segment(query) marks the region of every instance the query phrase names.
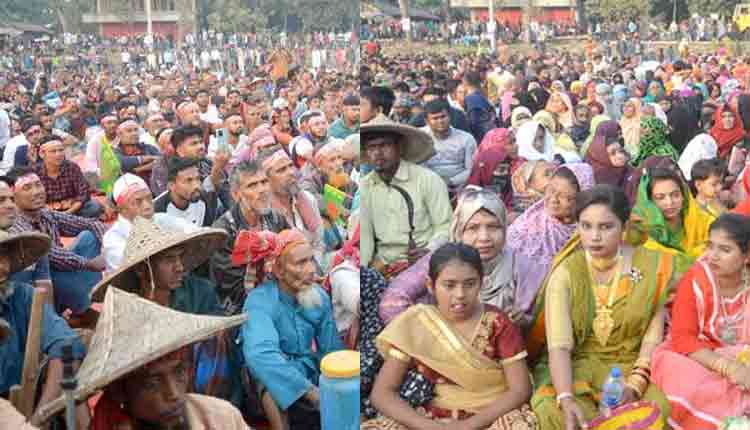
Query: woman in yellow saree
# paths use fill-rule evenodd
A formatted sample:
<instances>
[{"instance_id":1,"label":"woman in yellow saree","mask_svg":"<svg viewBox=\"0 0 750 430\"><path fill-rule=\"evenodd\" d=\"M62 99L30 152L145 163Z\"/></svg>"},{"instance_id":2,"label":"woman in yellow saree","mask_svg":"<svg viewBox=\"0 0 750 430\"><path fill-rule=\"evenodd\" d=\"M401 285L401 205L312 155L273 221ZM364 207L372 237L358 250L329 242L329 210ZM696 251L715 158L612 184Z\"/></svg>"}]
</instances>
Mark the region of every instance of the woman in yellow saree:
<instances>
[{"instance_id":1,"label":"woman in yellow saree","mask_svg":"<svg viewBox=\"0 0 750 430\"><path fill-rule=\"evenodd\" d=\"M700 208L688 186L677 172L670 169L657 167L647 170L641 178L636 203L633 209L632 226L642 229L649 236L643 246L648 249L664 252L675 255L678 272L684 273L703 252L705 248L711 223L715 220L715 216Z\"/></svg>"},{"instance_id":2,"label":"woman in yellow saree","mask_svg":"<svg viewBox=\"0 0 750 430\"><path fill-rule=\"evenodd\" d=\"M626 389L621 403L629 403L640 399L652 401L661 409L662 417L669 417L669 404L662 393L648 382L651 353L662 340L664 323L664 304L673 275L673 257L667 254L628 245L622 240L629 215L629 206L624 192L609 185L601 185L579 194L577 201L577 234L557 257L537 301L536 319L529 335L528 348L532 357L541 356L534 370L535 392L530 402L543 430L585 428L588 422L597 416L602 384L613 367L619 367L626 379Z\"/></svg>"},{"instance_id":3,"label":"woman in yellow saree","mask_svg":"<svg viewBox=\"0 0 750 430\"><path fill-rule=\"evenodd\" d=\"M427 284L436 301L436 305L414 305L394 319L376 339L378 349L385 359L369 399L382 416L362 424L361 429L374 430L466 430L470 429L511 430L537 429L537 422L527 403L531 393L531 385L525 360L526 353L520 332L503 312L491 305L480 303L479 296L483 276L482 262L477 250L465 244L449 243L435 251L431 257ZM412 367L434 386L431 400L416 408L399 397L399 388L407 373Z\"/></svg>"}]
</instances>

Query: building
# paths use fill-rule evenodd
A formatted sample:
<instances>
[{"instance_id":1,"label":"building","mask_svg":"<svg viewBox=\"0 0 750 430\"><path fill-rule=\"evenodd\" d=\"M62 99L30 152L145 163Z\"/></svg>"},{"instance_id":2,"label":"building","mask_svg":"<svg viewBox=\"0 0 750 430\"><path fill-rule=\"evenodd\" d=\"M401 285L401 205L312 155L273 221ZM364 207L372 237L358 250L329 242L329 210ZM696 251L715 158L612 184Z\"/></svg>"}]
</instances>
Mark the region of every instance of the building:
<instances>
[{"instance_id":1,"label":"building","mask_svg":"<svg viewBox=\"0 0 750 430\"><path fill-rule=\"evenodd\" d=\"M196 16L196 0L96 0L96 13L83 14L83 23L98 25L100 36L109 37L143 34L147 31L146 1L151 1L151 11L152 31L156 34L171 35L176 38L188 32L195 32L197 23ZM182 7L184 16L180 17Z\"/></svg>"},{"instance_id":2,"label":"building","mask_svg":"<svg viewBox=\"0 0 750 430\"><path fill-rule=\"evenodd\" d=\"M518 27L524 23L524 10L528 10L528 19L543 23L548 22L563 22L571 24L575 23L575 14L576 0L495 0L495 17L498 23L507 23ZM450 0L451 8L464 8L469 10L472 21L487 21L489 16L488 5L489 0Z\"/></svg>"}]
</instances>

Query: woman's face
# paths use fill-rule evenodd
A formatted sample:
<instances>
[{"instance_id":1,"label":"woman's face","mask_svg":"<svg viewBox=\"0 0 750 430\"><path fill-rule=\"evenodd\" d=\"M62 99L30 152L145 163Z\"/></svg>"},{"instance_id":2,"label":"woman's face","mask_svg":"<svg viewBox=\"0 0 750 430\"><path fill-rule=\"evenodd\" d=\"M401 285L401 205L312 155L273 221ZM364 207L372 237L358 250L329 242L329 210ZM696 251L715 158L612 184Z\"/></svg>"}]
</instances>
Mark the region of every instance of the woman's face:
<instances>
[{"instance_id":1,"label":"woman's face","mask_svg":"<svg viewBox=\"0 0 750 430\"><path fill-rule=\"evenodd\" d=\"M609 144L608 144L606 148L609 159L612 166L617 168L624 167L628 160L628 156L627 153L618 141L615 141Z\"/></svg>"},{"instance_id":2,"label":"woman's face","mask_svg":"<svg viewBox=\"0 0 750 430\"><path fill-rule=\"evenodd\" d=\"M506 139L504 143L504 149L509 157L517 157L518 153L518 146L517 146L515 134L511 132Z\"/></svg>"},{"instance_id":3,"label":"woman's face","mask_svg":"<svg viewBox=\"0 0 750 430\"><path fill-rule=\"evenodd\" d=\"M592 117L600 115L603 113L601 109L598 105L592 105L590 108L591 115Z\"/></svg>"},{"instance_id":4,"label":"woman's face","mask_svg":"<svg viewBox=\"0 0 750 430\"><path fill-rule=\"evenodd\" d=\"M705 255L709 267L716 277L731 277L735 276L745 268L748 263L749 257L748 253L743 253L739 246L728 233L720 229L714 229L710 233Z\"/></svg>"},{"instance_id":5,"label":"woman's face","mask_svg":"<svg viewBox=\"0 0 750 430\"><path fill-rule=\"evenodd\" d=\"M569 223L572 221L577 191L573 185L565 178L558 176L553 176L545 189L544 200L544 208L549 215L565 223Z\"/></svg>"},{"instance_id":6,"label":"woman's face","mask_svg":"<svg viewBox=\"0 0 750 430\"><path fill-rule=\"evenodd\" d=\"M650 84L648 88L648 93L651 95L655 95L659 94L661 89L658 83L653 82L653 83Z\"/></svg>"},{"instance_id":7,"label":"woman's face","mask_svg":"<svg viewBox=\"0 0 750 430\"><path fill-rule=\"evenodd\" d=\"M561 113L567 111L567 107L558 93L554 93L550 99L550 111L554 113Z\"/></svg>"},{"instance_id":8,"label":"woman's face","mask_svg":"<svg viewBox=\"0 0 750 430\"><path fill-rule=\"evenodd\" d=\"M554 165L545 161L540 161L536 163L529 182L529 187L534 190L540 193L544 192L550 180L554 173Z\"/></svg>"},{"instance_id":9,"label":"woman's face","mask_svg":"<svg viewBox=\"0 0 750 430\"><path fill-rule=\"evenodd\" d=\"M634 90L634 93L635 97L640 98L642 98L644 95L644 91L642 87L640 86L636 86Z\"/></svg>"},{"instance_id":10,"label":"woman's face","mask_svg":"<svg viewBox=\"0 0 750 430\"><path fill-rule=\"evenodd\" d=\"M623 106L623 116L627 118L632 118L635 114L635 106L634 102L630 101L627 101Z\"/></svg>"},{"instance_id":11,"label":"woman's face","mask_svg":"<svg viewBox=\"0 0 750 430\"><path fill-rule=\"evenodd\" d=\"M578 107L577 108L575 112L576 120L579 124L587 124L590 120L590 111L588 107L589 106L582 105Z\"/></svg>"},{"instance_id":12,"label":"woman's face","mask_svg":"<svg viewBox=\"0 0 750 430\"><path fill-rule=\"evenodd\" d=\"M539 152L544 152L545 144L545 139L546 131L543 126L539 126L536 132L533 144L533 147Z\"/></svg>"},{"instance_id":13,"label":"woman's face","mask_svg":"<svg viewBox=\"0 0 750 430\"><path fill-rule=\"evenodd\" d=\"M666 112L670 111L671 109L672 104L671 101L667 100L661 100L659 103L660 106L663 111Z\"/></svg>"},{"instance_id":14,"label":"woman's face","mask_svg":"<svg viewBox=\"0 0 750 430\"><path fill-rule=\"evenodd\" d=\"M669 222L676 222L680 217L683 205L684 199L680 185L673 180L669 179L658 180L653 183L651 196L654 203L662 213L665 219Z\"/></svg>"},{"instance_id":15,"label":"woman's face","mask_svg":"<svg viewBox=\"0 0 750 430\"><path fill-rule=\"evenodd\" d=\"M726 111L721 114L723 128L728 130L734 128L735 124L735 117L733 113L729 111Z\"/></svg>"},{"instance_id":16,"label":"woman's face","mask_svg":"<svg viewBox=\"0 0 750 430\"><path fill-rule=\"evenodd\" d=\"M655 111L654 107L649 104L647 104L642 107L641 112L642 116L647 117L651 117L655 116Z\"/></svg>"},{"instance_id":17,"label":"woman's face","mask_svg":"<svg viewBox=\"0 0 750 430\"><path fill-rule=\"evenodd\" d=\"M434 282L428 278L428 283L436 300L438 309L445 318L453 322L459 322L470 319L479 303L479 293L482 281L480 274L474 266L458 260L451 260L445 264Z\"/></svg>"},{"instance_id":18,"label":"woman's face","mask_svg":"<svg viewBox=\"0 0 750 430\"><path fill-rule=\"evenodd\" d=\"M579 216L577 228L581 238L582 246L589 252L592 257L599 258L609 258L613 257L617 254L621 241L622 235L624 228L622 221L617 217L607 205L601 204L593 204L584 209Z\"/></svg>"},{"instance_id":19,"label":"woman's face","mask_svg":"<svg viewBox=\"0 0 750 430\"><path fill-rule=\"evenodd\" d=\"M721 95L721 90L719 86L713 86L712 89L710 96L715 99L720 97Z\"/></svg>"},{"instance_id":20,"label":"woman's face","mask_svg":"<svg viewBox=\"0 0 750 430\"><path fill-rule=\"evenodd\" d=\"M483 262L487 262L495 258L502 250L505 243L505 228L498 217L486 210L482 209L471 216L465 225L461 239L462 243L469 245L477 249Z\"/></svg>"}]
</instances>

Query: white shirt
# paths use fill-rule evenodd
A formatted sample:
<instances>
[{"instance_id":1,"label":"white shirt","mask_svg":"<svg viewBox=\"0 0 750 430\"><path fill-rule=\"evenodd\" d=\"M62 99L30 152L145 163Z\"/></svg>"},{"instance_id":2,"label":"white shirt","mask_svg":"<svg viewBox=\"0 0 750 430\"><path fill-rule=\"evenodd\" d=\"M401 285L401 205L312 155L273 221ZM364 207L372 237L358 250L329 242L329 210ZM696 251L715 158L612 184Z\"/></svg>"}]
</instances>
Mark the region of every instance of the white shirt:
<instances>
[{"instance_id":1,"label":"white shirt","mask_svg":"<svg viewBox=\"0 0 750 430\"><path fill-rule=\"evenodd\" d=\"M6 110L0 108L0 147L5 146L10 139L10 119Z\"/></svg>"},{"instance_id":2,"label":"white shirt","mask_svg":"<svg viewBox=\"0 0 750 430\"><path fill-rule=\"evenodd\" d=\"M207 112L199 114L201 120L213 124L220 124L222 121L219 116L219 112L215 105L211 104L207 107Z\"/></svg>"},{"instance_id":3,"label":"white shirt","mask_svg":"<svg viewBox=\"0 0 750 430\"><path fill-rule=\"evenodd\" d=\"M3 154L2 162L0 160L0 174L3 175L7 174L14 165L15 155L18 149L22 146L28 145L29 143L25 136L26 135L22 133L7 141Z\"/></svg>"},{"instance_id":4,"label":"white shirt","mask_svg":"<svg viewBox=\"0 0 750 430\"><path fill-rule=\"evenodd\" d=\"M240 135L238 139L237 145L233 147L231 157L233 159L237 158L242 152L248 148L248 142L249 138L245 135ZM212 161L214 157L219 148L219 143L215 136L211 135L209 140L209 144L207 152L207 158Z\"/></svg>"},{"instance_id":5,"label":"white shirt","mask_svg":"<svg viewBox=\"0 0 750 430\"><path fill-rule=\"evenodd\" d=\"M350 261L345 261L337 266L330 272L331 290L331 297L336 325L339 332L342 332L348 329L358 314L360 299L360 272Z\"/></svg>"}]
</instances>

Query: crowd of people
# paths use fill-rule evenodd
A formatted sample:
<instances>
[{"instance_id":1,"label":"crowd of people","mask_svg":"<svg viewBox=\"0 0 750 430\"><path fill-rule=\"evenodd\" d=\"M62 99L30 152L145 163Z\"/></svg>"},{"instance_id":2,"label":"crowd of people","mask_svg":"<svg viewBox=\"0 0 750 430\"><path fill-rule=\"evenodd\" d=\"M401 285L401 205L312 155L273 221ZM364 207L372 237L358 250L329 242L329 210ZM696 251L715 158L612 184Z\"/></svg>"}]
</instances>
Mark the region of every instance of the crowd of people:
<instances>
[{"instance_id":1,"label":"crowd of people","mask_svg":"<svg viewBox=\"0 0 750 430\"><path fill-rule=\"evenodd\" d=\"M560 50L511 50L504 46L495 54L369 53L360 69L361 171L361 305L358 346L361 353L361 415L364 429L592 429L614 415L610 428L646 428L719 429L726 420L750 416L747 392L750 387L750 158L750 61L723 47L707 54L679 48L673 61L650 49L637 53L605 52L593 40ZM617 367L624 381L622 396L602 388Z\"/></svg>"},{"instance_id":2,"label":"crowd of people","mask_svg":"<svg viewBox=\"0 0 750 430\"><path fill-rule=\"evenodd\" d=\"M173 428L218 429L320 429L321 358L332 352L353 348L359 312L359 87L349 53L334 61L297 55L295 46L266 48L249 63L226 63L225 51L217 63L181 55L173 62L171 40L124 39L116 42L123 54L146 45L159 45L156 67L47 62L52 46L42 47L28 59L10 47L14 62L0 70L0 313L0 425L25 421L5 399L13 399L14 385L29 390L23 369L34 368L26 353L34 333L42 332L38 348L48 360L28 426L62 428L65 404L61 389L64 352L69 346L76 370L76 428L97 430ZM191 36L182 52L225 46L214 33ZM65 49L84 58L88 49L99 49L101 41L83 38ZM308 54L340 42L314 36L312 45L300 45ZM43 290L51 297L37 312L32 304ZM237 52L256 49L243 38Z\"/></svg>"}]
</instances>

